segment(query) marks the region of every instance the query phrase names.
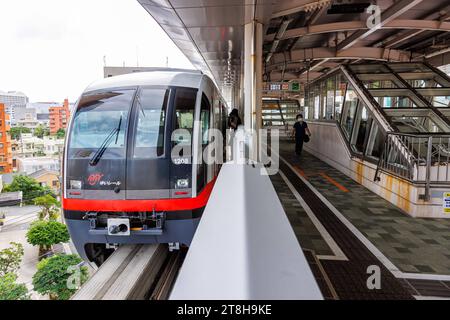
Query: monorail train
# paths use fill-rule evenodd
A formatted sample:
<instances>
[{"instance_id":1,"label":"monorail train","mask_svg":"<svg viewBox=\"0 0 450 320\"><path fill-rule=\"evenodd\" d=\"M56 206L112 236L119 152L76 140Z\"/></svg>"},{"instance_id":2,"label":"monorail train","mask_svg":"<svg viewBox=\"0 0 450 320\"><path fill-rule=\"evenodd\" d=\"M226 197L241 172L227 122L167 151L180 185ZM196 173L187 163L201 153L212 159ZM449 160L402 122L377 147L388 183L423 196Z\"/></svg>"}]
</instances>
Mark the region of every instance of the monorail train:
<instances>
[{"instance_id":1,"label":"monorail train","mask_svg":"<svg viewBox=\"0 0 450 320\"><path fill-rule=\"evenodd\" d=\"M132 243L165 243L189 245L220 169L220 163L208 164L197 159L208 143L208 128L220 129L225 137L227 110L225 102L211 79L199 71L160 70L156 71L129 74L103 79L90 85L84 92L76 104L70 121L65 145L63 169L63 195L62 204L65 220L77 251L85 259L100 265L117 244ZM190 154L179 153L174 157L170 157L174 146L191 148Z\"/></svg>"}]
</instances>

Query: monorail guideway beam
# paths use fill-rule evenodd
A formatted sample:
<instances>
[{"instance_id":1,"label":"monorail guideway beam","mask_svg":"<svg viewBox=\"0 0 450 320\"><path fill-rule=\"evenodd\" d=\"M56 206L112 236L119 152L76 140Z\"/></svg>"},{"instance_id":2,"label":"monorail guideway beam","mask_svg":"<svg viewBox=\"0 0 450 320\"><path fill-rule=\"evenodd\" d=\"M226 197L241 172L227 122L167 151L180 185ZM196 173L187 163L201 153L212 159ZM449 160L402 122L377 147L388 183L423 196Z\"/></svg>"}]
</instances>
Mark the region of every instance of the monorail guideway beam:
<instances>
[{"instance_id":1,"label":"monorail guideway beam","mask_svg":"<svg viewBox=\"0 0 450 320\"><path fill-rule=\"evenodd\" d=\"M156 245L134 244L136 245L122 245L104 262L96 272L80 289L70 300L138 300L145 299L150 287L157 281L158 276L166 258L169 253L167 248L164 244Z\"/></svg>"}]
</instances>

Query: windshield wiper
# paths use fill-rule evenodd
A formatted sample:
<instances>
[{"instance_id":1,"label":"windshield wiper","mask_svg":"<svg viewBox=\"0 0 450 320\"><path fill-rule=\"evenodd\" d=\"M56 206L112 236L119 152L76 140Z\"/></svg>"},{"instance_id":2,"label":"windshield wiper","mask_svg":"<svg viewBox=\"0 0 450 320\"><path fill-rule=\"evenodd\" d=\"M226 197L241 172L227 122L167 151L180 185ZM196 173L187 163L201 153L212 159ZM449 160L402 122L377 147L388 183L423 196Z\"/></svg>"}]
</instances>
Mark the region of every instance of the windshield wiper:
<instances>
[{"instance_id":1,"label":"windshield wiper","mask_svg":"<svg viewBox=\"0 0 450 320\"><path fill-rule=\"evenodd\" d=\"M118 140L120 129L121 131L122 118L122 114L120 117L118 126L111 131L97 150L92 158L89 163L91 166L95 166L99 161L108 147L112 140L115 134L116 136L115 143L116 145Z\"/></svg>"}]
</instances>

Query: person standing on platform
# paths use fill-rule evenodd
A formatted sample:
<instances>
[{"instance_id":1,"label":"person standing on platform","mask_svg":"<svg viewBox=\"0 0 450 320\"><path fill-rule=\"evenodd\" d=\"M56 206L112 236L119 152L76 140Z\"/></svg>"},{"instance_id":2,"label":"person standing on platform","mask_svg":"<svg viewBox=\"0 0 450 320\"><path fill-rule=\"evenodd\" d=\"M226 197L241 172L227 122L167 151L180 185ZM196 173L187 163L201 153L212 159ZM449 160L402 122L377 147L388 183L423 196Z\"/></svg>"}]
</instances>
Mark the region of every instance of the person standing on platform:
<instances>
[{"instance_id":1,"label":"person standing on platform","mask_svg":"<svg viewBox=\"0 0 450 320\"><path fill-rule=\"evenodd\" d=\"M295 152L297 156L300 156L302 151L303 145L304 142L308 142L311 135L311 133L306 122L303 119L303 115L299 113L296 117L296 122L293 127L293 129L295 136Z\"/></svg>"},{"instance_id":2,"label":"person standing on platform","mask_svg":"<svg viewBox=\"0 0 450 320\"><path fill-rule=\"evenodd\" d=\"M231 112L228 117L228 126L230 129L237 130L238 126L239 126L243 123L242 122L239 116L238 111L235 107Z\"/></svg>"},{"instance_id":3,"label":"person standing on platform","mask_svg":"<svg viewBox=\"0 0 450 320\"><path fill-rule=\"evenodd\" d=\"M227 158L227 159L232 160L236 160L239 155L237 151L239 148L239 141L244 141L245 134L243 125L238 113L238 111L235 107L230 113L228 117L229 137L228 144L230 148L231 154L231 159Z\"/></svg>"}]
</instances>

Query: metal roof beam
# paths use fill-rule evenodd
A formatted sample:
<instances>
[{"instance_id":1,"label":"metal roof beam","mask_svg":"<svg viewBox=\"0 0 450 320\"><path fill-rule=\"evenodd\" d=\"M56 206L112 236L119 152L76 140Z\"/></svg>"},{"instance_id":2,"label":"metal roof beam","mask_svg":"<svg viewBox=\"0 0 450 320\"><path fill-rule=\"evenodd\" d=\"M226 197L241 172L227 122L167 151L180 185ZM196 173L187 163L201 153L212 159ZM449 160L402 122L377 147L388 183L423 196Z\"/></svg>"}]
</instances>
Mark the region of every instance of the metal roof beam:
<instances>
[{"instance_id":1,"label":"metal roof beam","mask_svg":"<svg viewBox=\"0 0 450 320\"><path fill-rule=\"evenodd\" d=\"M362 21L347 21L345 22L340 22L317 25L312 25L308 27L302 27L288 30L279 38L276 40L284 40L309 35L318 34L339 32L356 30L367 29L366 23ZM431 31L443 31L450 32L450 22L431 20L409 20L403 19L401 20L395 20L385 24L381 29L420 29L418 30L412 30L412 33L419 33L426 30ZM265 41L274 41L276 34L272 33L265 36Z\"/></svg>"},{"instance_id":2,"label":"metal roof beam","mask_svg":"<svg viewBox=\"0 0 450 320\"><path fill-rule=\"evenodd\" d=\"M337 51L350 48L360 40L368 36L377 30L381 27L400 16L407 11L413 8L418 4L422 2L422 0L402 0L397 2L382 12L379 24L372 28L364 30L360 30L355 32L351 35L342 41L337 45Z\"/></svg>"},{"instance_id":3,"label":"metal roof beam","mask_svg":"<svg viewBox=\"0 0 450 320\"><path fill-rule=\"evenodd\" d=\"M272 71L270 75L270 80L273 81L289 81L294 80L305 83L309 80L310 82L318 77L322 76L323 74L322 72L312 71L314 72L309 72L308 76L307 77L306 72L300 75L297 73L293 73L291 72L282 74L282 72L276 71Z\"/></svg>"},{"instance_id":4,"label":"metal roof beam","mask_svg":"<svg viewBox=\"0 0 450 320\"><path fill-rule=\"evenodd\" d=\"M335 48L321 47L316 48L298 49L283 53L277 53L273 55L270 66L287 64L293 62L299 62L307 60L336 59L364 59L371 60L394 61L403 61L405 62L410 61L411 55L410 51L404 51L400 50L368 47L359 47L336 51Z\"/></svg>"},{"instance_id":5,"label":"metal roof beam","mask_svg":"<svg viewBox=\"0 0 450 320\"><path fill-rule=\"evenodd\" d=\"M269 65L266 67L265 71L269 72L279 70L279 71L284 70L287 72L297 71L301 71L306 68L306 63L304 62L289 62L285 65L281 65L277 64ZM318 62L321 61L320 66L324 68L333 68L339 65L339 63L335 61L325 59L323 60L314 60Z\"/></svg>"},{"instance_id":6,"label":"metal roof beam","mask_svg":"<svg viewBox=\"0 0 450 320\"><path fill-rule=\"evenodd\" d=\"M382 46L388 48L396 45L418 35L428 29L423 29L421 30L411 30L399 35L392 36L377 42L373 46ZM438 10L435 10L424 15L419 17L421 21L432 19L435 15L439 11L440 17L434 21L444 22L450 18L450 5L446 5Z\"/></svg>"}]
</instances>

